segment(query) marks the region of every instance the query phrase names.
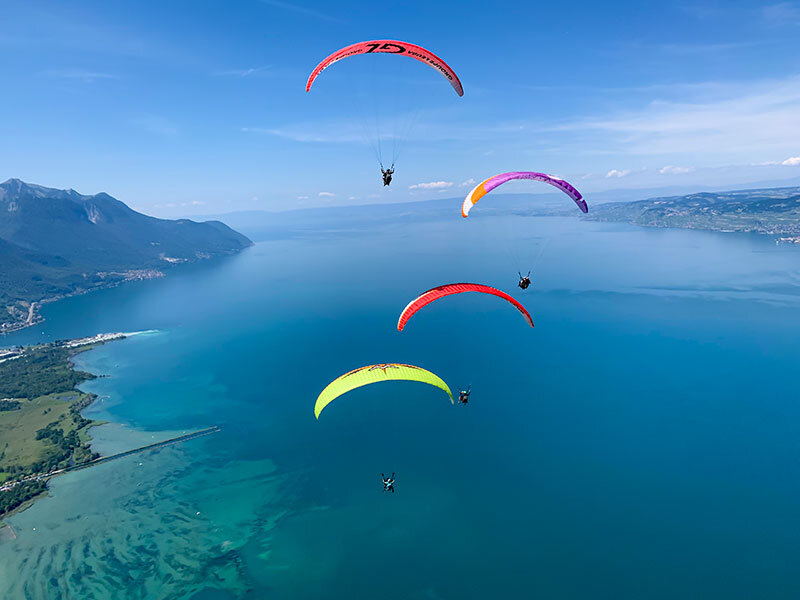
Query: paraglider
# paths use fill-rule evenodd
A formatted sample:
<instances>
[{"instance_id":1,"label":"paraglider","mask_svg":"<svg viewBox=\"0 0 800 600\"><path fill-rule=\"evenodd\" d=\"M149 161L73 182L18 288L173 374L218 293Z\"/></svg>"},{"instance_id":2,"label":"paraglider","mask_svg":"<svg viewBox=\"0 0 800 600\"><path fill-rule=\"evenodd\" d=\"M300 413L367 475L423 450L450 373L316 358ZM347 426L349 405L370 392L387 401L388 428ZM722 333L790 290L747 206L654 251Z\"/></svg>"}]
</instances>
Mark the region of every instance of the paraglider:
<instances>
[{"instance_id":1,"label":"paraglider","mask_svg":"<svg viewBox=\"0 0 800 600\"><path fill-rule=\"evenodd\" d=\"M402 331L410 318L423 307L441 298L451 295L469 292L476 292L493 295L503 299L512 304L523 316L528 324L532 327L534 326L531 315L517 300L500 290L486 285L467 283L456 283L439 286L425 292L410 302L401 313L397 326L398 331Z\"/></svg>"},{"instance_id":2,"label":"paraglider","mask_svg":"<svg viewBox=\"0 0 800 600\"><path fill-rule=\"evenodd\" d=\"M485 195L506 182L519 179L539 181L552 185L563 192L572 199L583 213L588 213L588 206L579 191L566 181L543 173L533 172L509 172L496 175L487 179L476 186L466 197L463 202L461 211L462 217L467 218L473 206Z\"/></svg>"},{"instance_id":3,"label":"paraglider","mask_svg":"<svg viewBox=\"0 0 800 600\"><path fill-rule=\"evenodd\" d=\"M440 58L427 49L411 43L394 40L372 40L353 44L336 51L319 63L308 78L305 92L309 92L314 82L321 72L339 60L361 54L386 53L405 56L412 58L430 66L442 73L448 80L458 95L463 96L463 87L458 77L451 67Z\"/></svg>"},{"instance_id":4,"label":"paraglider","mask_svg":"<svg viewBox=\"0 0 800 600\"><path fill-rule=\"evenodd\" d=\"M588 206L578 190L565 180L544 173L521 171L519 172L509 172L496 175L489 178L479 184L469 192L462 203L461 214L464 218L468 217L473 206L488 193L507 182L514 180L531 180L546 183L558 189L571 198L583 213L588 213ZM518 285L523 291L531 285L530 272L525 277L519 272L519 280Z\"/></svg>"},{"instance_id":5,"label":"paraglider","mask_svg":"<svg viewBox=\"0 0 800 600\"><path fill-rule=\"evenodd\" d=\"M394 166L398 159L404 142L410 136L422 106L418 92L415 96L413 88L393 80L384 85L379 82L387 78L383 71L374 77L357 77L343 82L348 101L359 114L354 123L361 125L364 141L370 145L381 167L383 186L390 186L394 172ZM338 61L358 55L383 54L408 57L431 67L441 74L451 85L459 97L464 95L463 87L455 71L442 59L427 49L415 44L396 40L383 39L359 42L340 49L323 59L312 71L307 81L306 92L310 92L312 86L323 71ZM388 73L393 76L396 71L397 63L392 59L386 62ZM382 64L373 59L365 62L365 68ZM390 169L384 169L383 164L391 164Z\"/></svg>"},{"instance_id":6,"label":"paraglider","mask_svg":"<svg viewBox=\"0 0 800 600\"><path fill-rule=\"evenodd\" d=\"M321 392L316 401L314 409L317 420L322 410L338 397L354 389L370 384L395 380L413 381L428 384L439 388L448 394L450 401L454 403L452 392L443 380L431 372L413 365L397 363L388 363L365 366L351 371L335 379Z\"/></svg>"},{"instance_id":7,"label":"paraglider","mask_svg":"<svg viewBox=\"0 0 800 600\"><path fill-rule=\"evenodd\" d=\"M471 392L471 386L467 386L469 387L465 390L460 390L458 400L459 404L465 405L468 403Z\"/></svg>"},{"instance_id":8,"label":"paraglider","mask_svg":"<svg viewBox=\"0 0 800 600\"><path fill-rule=\"evenodd\" d=\"M384 492L390 491L390 492L394 493L395 475L394 471L391 476L387 478L382 472L381 475L382 479L384 488L383 489Z\"/></svg>"},{"instance_id":9,"label":"paraglider","mask_svg":"<svg viewBox=\"0 0 800 600\"><path fill-rule=\"evenodd\" d=\"M394 173L394 164L388 169L384 169L381 166L382 177L384 186L389 186L392 180L392 176Z\"/></svg>"}]
</instances>

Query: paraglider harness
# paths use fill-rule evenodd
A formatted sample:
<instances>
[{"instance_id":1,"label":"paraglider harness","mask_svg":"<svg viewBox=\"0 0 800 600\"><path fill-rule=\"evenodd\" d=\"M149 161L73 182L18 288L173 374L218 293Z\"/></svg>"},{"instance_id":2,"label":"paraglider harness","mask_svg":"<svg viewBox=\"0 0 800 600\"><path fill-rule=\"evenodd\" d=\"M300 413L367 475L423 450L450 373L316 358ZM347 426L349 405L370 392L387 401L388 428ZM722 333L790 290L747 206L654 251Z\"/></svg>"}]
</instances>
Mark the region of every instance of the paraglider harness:
<instances>
[{"instance_id":1,"label":"paraglider harness","mask_svg":"<svg viewBox=\"0 0 800 600\"><path fill-rule=\"evenodd\" d=\"M524 290L528 288L531 283L530 276L530 270L526 276L522 276L521 272L519 272L520 282L519 280L518 286L522 289Z\"/></svg>"},{"instance_id":2,"label":"paraglider harness","mask_svg":"<svg viewBox=\"0 0 800 600\"><path fill-rule=\"evenodd\" d=\"M461 404L467 404L469 400L469 397L471 393L471 386L470 386L466 389L468 390L463 390L459 392L459 396L458 401Z\"/></svg>"},{"instance_id":3,"label":"paraglider harness","mask_svg":"<svg viewBox=\"0 0 800 600\"><path fill-rule=\"evenodd\" d=\"M392 180L392 176L394 172L394 164L388 169L384 169L381 163L381 169L383 180L384 186L389 186Z\"/></svg>"},{"instance_id":4,"label":"paraglider harness","mask_svg":"<svg viewBox=\"0 0 800 600\"><path fill-rule=\"evenodd\" d=\"M390 491L394 493L395 474L394 471L390 477L386 477L382 472L381 475L384 487L383 491L385 492Z\"/></svg>"}]
</instances>

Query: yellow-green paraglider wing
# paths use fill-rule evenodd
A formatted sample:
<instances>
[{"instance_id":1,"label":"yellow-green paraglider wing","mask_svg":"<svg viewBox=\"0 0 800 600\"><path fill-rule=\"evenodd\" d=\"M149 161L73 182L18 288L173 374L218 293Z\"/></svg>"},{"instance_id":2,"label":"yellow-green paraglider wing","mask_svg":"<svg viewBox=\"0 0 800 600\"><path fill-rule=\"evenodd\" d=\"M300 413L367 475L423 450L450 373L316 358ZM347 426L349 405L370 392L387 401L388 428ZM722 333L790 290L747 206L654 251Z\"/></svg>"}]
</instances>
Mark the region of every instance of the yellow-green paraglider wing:
<instances>
[{"instance_id":1,"label":"yellow-green paraglider wing","mask_svg":"<svg viewBox=\"0 0 800 600\"><path fill-rule=\"evenodd\" d=\"M322 392L317 399L315 406L315 415L317 419L323 409L336 398L356 388L375 383L394 380L403 380L421 382L440 388L448 394L452 403L454 403L452 392L443 380L431 372L416 366L403 364L392 363L365 366L342 375L330 383Z\"/></svg>"}]
</instances>

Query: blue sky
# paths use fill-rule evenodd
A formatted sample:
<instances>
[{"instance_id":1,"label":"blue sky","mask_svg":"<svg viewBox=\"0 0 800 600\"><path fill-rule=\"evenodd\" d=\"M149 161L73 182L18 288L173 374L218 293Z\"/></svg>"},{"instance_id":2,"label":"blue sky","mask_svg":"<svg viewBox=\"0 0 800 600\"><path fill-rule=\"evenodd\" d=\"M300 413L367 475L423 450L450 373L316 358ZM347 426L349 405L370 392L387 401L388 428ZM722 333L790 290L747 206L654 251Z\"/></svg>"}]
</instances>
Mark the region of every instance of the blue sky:
<instances>
[{"instance_id":1,"label":"blue sky","mask_svg":"<svg viewBox=\"0 0 800 600\"><path fill-rule=\"evenodd\" d=\"M146 213L162 216L409 200L462 194L472 182L506 170L540 170L568 178L587 195L607 189L740 184L800 177L800 2L491 2L337 2L303 0L38 2L6 0L0 7L0 132L0 179L18 177L31 182L89 193L105 191ZM459 99L442 76L418 62L384 56L355 57L324 71L309 95L303 89L309 73L325 55L352 42L379 38L403 39L423 45L445 59L461 77L466 95ZM403 139L393 187L383 189L369 141L377 116L384 131L414 123Z\"/></svg>"}]
</instances>

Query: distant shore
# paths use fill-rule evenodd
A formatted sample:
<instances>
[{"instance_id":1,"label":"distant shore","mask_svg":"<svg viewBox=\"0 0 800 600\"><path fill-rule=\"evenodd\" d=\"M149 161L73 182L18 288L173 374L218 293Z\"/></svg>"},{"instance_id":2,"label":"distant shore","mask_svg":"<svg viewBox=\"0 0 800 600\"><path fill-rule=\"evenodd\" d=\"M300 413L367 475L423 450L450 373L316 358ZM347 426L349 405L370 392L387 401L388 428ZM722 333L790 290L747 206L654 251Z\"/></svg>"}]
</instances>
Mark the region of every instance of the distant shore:
<instances>
[{"instance_id":1,"label":"distant shore","mask_svg":"<svg viewBox=\"0 0 800 600\"><path fill-rule=\"evenodd\" d=\"M45 320L40 313L41 305L72 297L83 295L97 290L113 288L130 281L139 281L165 277L165 273L156 269L140 269L127 271L123 273L103 273L104 276L122 276L122 278L103 282L89 288L77 290L73 292L60 294L25 303L27 305L26 310L18 310L23 319L8 321L0 323L0 335L12 333L43 322Z\"/></svg>"},{"instance_id":2,"label":"distant shore","mask_svg":"<svg viewBox=\"0 0 800 600\"><path fill-rule=\"evenodd\" d=\"M590 210L585 220L607 222L625 222L645 227L690 229L731 233L753 233L769 236L775 236L778 243L800 243L800 187L772 188L713 193L706 192L682 196L647 199L638 201L600 204Z\"/></svg>"}]
</instances>

